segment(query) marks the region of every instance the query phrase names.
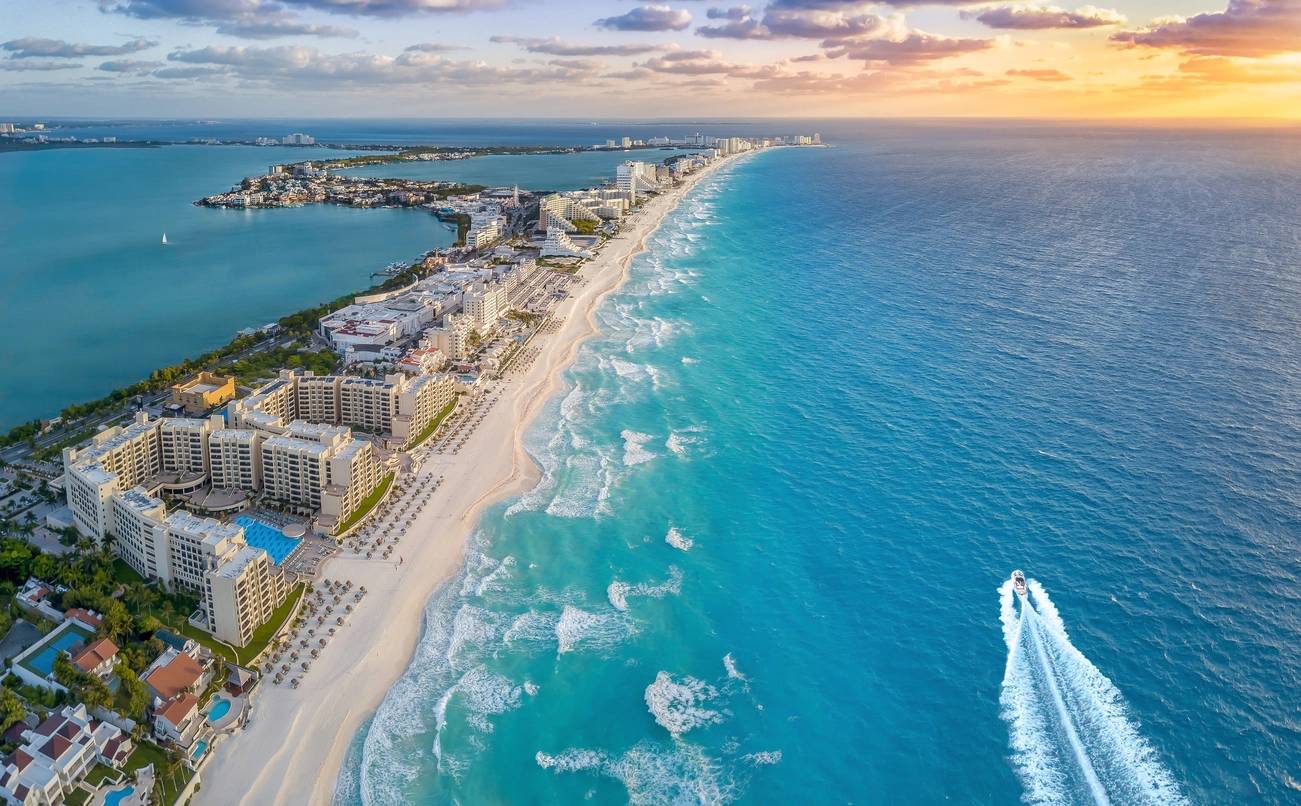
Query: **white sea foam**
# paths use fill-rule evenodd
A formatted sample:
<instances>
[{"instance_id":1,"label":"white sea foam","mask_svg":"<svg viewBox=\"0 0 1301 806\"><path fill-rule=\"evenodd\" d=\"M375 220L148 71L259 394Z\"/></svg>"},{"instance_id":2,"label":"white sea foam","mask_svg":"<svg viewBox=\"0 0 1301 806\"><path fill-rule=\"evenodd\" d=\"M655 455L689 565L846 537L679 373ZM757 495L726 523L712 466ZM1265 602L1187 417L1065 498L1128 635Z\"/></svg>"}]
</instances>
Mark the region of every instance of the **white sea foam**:
<instances>
[{"instance_id":1,"label":"white sea foam","mask_svg":"<svg viewBox=\"0 0 1301 806\"><path fill-rule=\"evenodd\" d=\"M723 662L728 678L743 681L748 681L748 677L740 672L731 653L727 653L723 658Z\"/></svg>"},{"instance_id":2,"label":"white sea foam","mask_svg":"<svg viewBox=\"0 0 1301 806\"><path fill-rule=\"evenodd\" d=\"M1060 804L1080 802L1166 805L1187 803L1173 778L1139 731L1118 689L1071 643L1055 605L1038 581L1029 580L1030 601L1022 603L1019 615L1011 581L1000 587L1000 615L1004 636L1009 648L1000 701L1004 718L1008 722L1014 763L1025 787L1025 799L1032 804Z\"/></svg>"},{"instance_id":3,"label":"white sea foam","mask_svg":"<svg viewBox=\"0 0 1301 806\"><path fill-rule=\"evenodd\" d=\"M699 427L692 427L680 430L672 431L666 440L666 448L679 457L686 457L692 453L691 449L705 441L701 433L703 429Z\"/></svg>"},{"instance_id":4,"label":"white sea foam","mask_svg":"<svg viewBox=\"0 0 1301 806\"><path fill-rule=\"evenodd\" d=\"M487 733L493 730L489 716L505 713L519 707L521 702L522 688L503 676L489 671L482 665L477 665L466 672L455 686L456 698L465 708L467 722L479 731Z\"/></svg>"},{"instance_id":5,"label":"white sea foam","mask_svg":"<svg viewBox=\"0 0 1301 806\"><path fill-rule=\"evenodd\" d=\"M711 805L728 803L736 797L736 785L717 761L707 755L702 748L679 740L668 746L657 742L643 741L621 754L614 755L595 749L572 748L553 755L538 751L534 758L539 767L561 773L598 773L620 781L627 791L628 802L634 806L673 806L691 804Z\"/></svg>"},{"instance_id":6,"label":"white sea foam","mask_svg":"<svg viewBox=\"0 0 1301 806\"><path fill-rule=\"evenodd\" d=\"M624 443L624 450L623 465L630 467L654 460L658 455L645 447L653 439L652 435L626 429L620 433Z\"/></svg>"},{"instance_id":7,"label":"white sea foam","mask_svg":"<svg viewBox=\"0 0 1301 806\"><path fill-rule=\"evenodd\" d=\"M761 751L744 755L742 759L755 766L769 766L779 764L782 758L782 751L777 750L773 751Z\"/></svg>"},{"instance_id":8,"label":"white sea foam","mask_svg":"<svg viewBox=\"0 0 1301 806\"><path fill-rule=\"evenodd\" d=\"M550 769L560 772L572 772L601 769L607 762L607 755L600 751L575 748L565 750L555 755L550 755L539 750L535 755L535 759L538 766L544 769Z\"/></svg>"},{"instance_id":9,"label":"white sea foam","mask_svg":"<svg viewBox=\"0 0 1301 806\"><path fill-rule=\"evenodd\" d=\"M503 634L502 643L509 645L530 642L549 642L555 639L555 625L559 617L554 613L529 610L516 616Z\"/></svg>"},{"instance_id":10,"label":"white sea foam","mask_svg":"<svg viewBox=\"0 0 1301 806\"><path fill-rule=\"evenodd\" d=\"M693 365L699 363L699 359L691 356L683 356L680 360L683 365Z\"/></svg>"},{"instance_id":11,"label":"white sea foam","mask_svg":"<svg viewBox=\"0 0 1301 806\"><path fill-rule=\"evenodd\" d=\"M628 635L631 630L631 624L623 614L594 613L566 604L554 628L559 654L564 654L579 648L602 648L614 645Z\"/></svg>"},{"instance_id":12,"label":"white sea foam","mask_svg":"<svg viewBox=\"0 0 1301 806\"><path fill-rule=\"evenodd\" d=\"M724 715L719 711L705 706L718 697L717 689L705 682L689 676L684 676L681 681L675 681L669 673L660 670L655 680L645 688L644 697L648 709L658 723L674 737L678 737L697 727L721 722Z\"/></svg>"},{"instance_id":13,"label":"white sea foam","mask_svg":"<svg viewBox=\"0 0 1301 806\"><path fill-rule=\"evenodd\" d=\"M619 611L626 611L628 607L628 597L660 598L667 595L676 595L680 593L683 574L676 566L669 566L669 578L665 582L658 584L643 583L631 584L616 580L612 581L607 589L607 597L611 605Z\"/></svg>"},{"instance_id":14,"label":"white sea foam","mask_svg":"<svg viewBox=\"0 0 1301 806\"><path fill-rule=\"evenodd\" d=\"M694 543L693 539L683 534L680 530L675 527L670 527L665 537L665 543L673 547L682 551L688 551L693 547Z\"/></svg>"}]
</instances>

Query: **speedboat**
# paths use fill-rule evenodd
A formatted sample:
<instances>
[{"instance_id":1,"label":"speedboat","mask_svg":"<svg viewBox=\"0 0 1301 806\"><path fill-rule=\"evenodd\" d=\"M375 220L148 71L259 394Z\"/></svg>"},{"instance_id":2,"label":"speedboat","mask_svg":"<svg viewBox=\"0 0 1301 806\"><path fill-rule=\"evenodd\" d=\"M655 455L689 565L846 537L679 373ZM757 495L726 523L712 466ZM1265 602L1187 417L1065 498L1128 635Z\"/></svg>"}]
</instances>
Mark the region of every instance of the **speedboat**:
<instances>
[{"instance_id":1,"label":"speedboat","mask_svg":"<svg viewBox=\"0 0 1301 806\"><path fill-rule=\"evenodd\" d=\"M1015 592L1022 597L1027 596L1027 588L1025 576L1021 570L1017 569L1012 572L1012 580Z\"/></svg>"}]
</instances>

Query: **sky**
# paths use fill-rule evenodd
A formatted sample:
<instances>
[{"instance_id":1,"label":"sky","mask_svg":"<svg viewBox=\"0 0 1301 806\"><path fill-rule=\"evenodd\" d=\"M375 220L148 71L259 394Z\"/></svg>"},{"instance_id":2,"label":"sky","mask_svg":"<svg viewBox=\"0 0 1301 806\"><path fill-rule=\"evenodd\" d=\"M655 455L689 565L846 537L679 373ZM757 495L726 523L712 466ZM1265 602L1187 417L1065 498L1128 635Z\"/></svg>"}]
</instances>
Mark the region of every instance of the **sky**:
<instances>
[{"instance_id":1,"label":"sky","mask_svg":"<svg viewBox=\"0 0 1301 806\"><path fill-rule=\"evenodd\" d=\"M1102 5L941 0L770 0L747 6L731 0L223 0L0 0L0 116L145 117L529 117L838 116L1114 118L1301 119L1301 0L1098 0Z\"/></svg>"}]
</instances>

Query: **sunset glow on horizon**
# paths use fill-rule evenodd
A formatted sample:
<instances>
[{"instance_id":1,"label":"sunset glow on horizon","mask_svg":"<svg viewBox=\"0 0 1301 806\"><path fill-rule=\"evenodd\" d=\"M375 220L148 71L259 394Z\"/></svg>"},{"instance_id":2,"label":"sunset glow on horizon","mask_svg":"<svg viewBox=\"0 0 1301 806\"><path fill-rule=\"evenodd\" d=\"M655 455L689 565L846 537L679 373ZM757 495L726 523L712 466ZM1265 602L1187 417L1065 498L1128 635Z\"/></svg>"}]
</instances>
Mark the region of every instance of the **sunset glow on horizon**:
<instances>
[{"instance_id":1,"label":"sunset glow on horizon","mask_svg":"<svg viewBox=\"0 0 1301 806\"><path fill-rule=\"evenodd\" d=\"M1296 119L1301 116L1301 0L1230 0L1225 7L1205 6L1215 0L1128 0L1105 6L902 0L868 3L845 0L773 0L760 6L680 0L639 4L623 0L112 0L58 3L18 0L7 4L9 22L0 49L0 89L9 115L102 116L259 115L451 117L456 116L799 116Z\"/></svg>"}]
</instances>

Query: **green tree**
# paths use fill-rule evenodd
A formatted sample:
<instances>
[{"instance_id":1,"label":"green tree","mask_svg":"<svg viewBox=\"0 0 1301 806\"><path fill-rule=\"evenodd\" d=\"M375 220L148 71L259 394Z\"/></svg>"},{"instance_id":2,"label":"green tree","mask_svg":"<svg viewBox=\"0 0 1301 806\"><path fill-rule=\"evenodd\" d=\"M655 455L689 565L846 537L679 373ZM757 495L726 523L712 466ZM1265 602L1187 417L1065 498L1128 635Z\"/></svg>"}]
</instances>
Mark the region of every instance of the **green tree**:
<instances>
[{"instance_id":1,"label":"green tree","mask_svg":"<svg viewBox=\"0 0 1301 806\"><path fill-rule=\"evenodd\" d=\"M0 691L0 732L2 732L25 717L26 710L22 701L10 687L2 687Z\"/></svg>"}]
</instances>

